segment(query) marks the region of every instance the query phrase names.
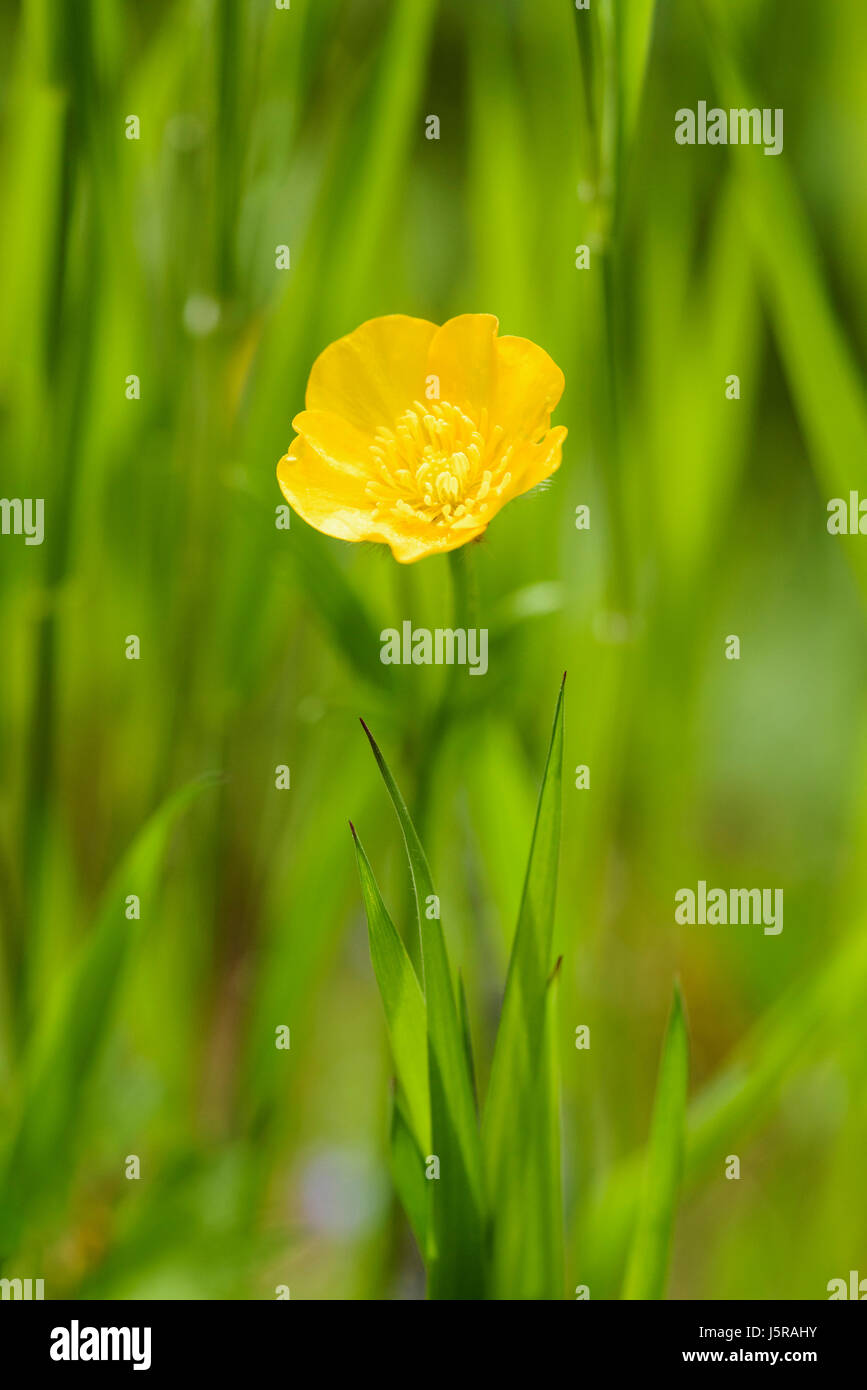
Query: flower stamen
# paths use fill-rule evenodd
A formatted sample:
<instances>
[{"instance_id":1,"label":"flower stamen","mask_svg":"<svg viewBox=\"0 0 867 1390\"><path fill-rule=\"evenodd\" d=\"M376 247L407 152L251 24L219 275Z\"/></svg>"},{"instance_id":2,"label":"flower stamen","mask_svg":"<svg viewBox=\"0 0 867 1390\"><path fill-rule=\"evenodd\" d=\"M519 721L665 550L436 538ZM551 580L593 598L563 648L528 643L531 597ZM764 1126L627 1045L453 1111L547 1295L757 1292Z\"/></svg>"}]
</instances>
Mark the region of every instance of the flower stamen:
<instances>
[{"instance_id":1,"label":"flower stamen","mask_svg":"<svg viewBox=\"0 0 867 1390\"><path fill-rule=\"evenodd\" d=\"M504 432L499 425L488 433L488 412L481 410L478 420L448 402L422 404L417 401L394 422L393 427L381 426L376 429L376 442L369 446L374 470L382 481L369 482L366 493L374 501L377 518L391 510L427 523L472 525L477 515L487 510L489 494L501 496L511 481L511 473L504 471L512 446L504 448Z\"/></svg>"}]
</instances>

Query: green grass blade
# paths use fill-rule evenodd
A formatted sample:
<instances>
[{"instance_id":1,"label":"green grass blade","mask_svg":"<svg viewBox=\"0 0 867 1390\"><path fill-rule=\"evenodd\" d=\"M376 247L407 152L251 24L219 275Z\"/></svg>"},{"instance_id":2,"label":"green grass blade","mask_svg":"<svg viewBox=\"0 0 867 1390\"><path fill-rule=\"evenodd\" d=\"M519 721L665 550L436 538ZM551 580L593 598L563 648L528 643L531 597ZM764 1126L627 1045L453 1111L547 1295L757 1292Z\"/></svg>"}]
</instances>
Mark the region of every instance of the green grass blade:
<instances>
[{"instance_id":1,"label":"green grass blade","mask_svg":"<svg viewBox=\"0 0 867 1390\"><path fill-rule=\"evenodd\" d=\"M705 1086L690 1105L688 1113L684 1184L691 1189L735 1146L740 1145L770 1117L784 1081L807 1062L811 1064L826 1053L834 1040L849 1033L862 1009L867 983L867 937L860 922L823 971L793 986L755 1026L718 1075ZM574 1244L580 1253L582 1281L589 1282L595 1297L613 1297L636 1216L644 1166L641 1152L628 1156L603 1182L579 1224Z\"/></svg>"},{"instance_id":2,"label":"green grass blade","mask_svg":"<svg viewBox=\"0 0 867 1390\"><path fill-rule=\"evenodd\" d=\"M671 1244L683 1168L688 1080L688 1044L685 1015L679 986L675 986L674 999L663 1048L655 1096L642 1193L623 1291L623 1298L634 1300L661 1299L664 1294Z\"/></svg>"},{"instance_id":3,"label":"green grass blade","mask_svg":"<svg viewBox=\"0 0 867 1390\"><path fill-rule=\"evenodd\" d=\"M656 0L620 0L615 15L621 90L621 138L624 150L628 150L633 136L639 112L652 36Z\"/></svg>"},{"instance_id":4,"label":"green grass blade","mask_svg":"<svg viewBox=\"0 0 867 1390\"><path fill-rule=\"evenodd\" d=\"M440 958L446 952L440 923L437 917L429 918L426 914L435 895L432 879L425 852L405 802L385 759L365 721L361 718L360 722L367 737L396 813L403 837L411 875L416 909L420 946L424 948L426 936L430 944L429 949L430 956ZM451 973L447 972L447 993L454 1007L454 994L451 981ZM435 947L437 937L442 943L441 951ZM426 978L423 982L426 990L427 984ZM424 950L422 957L424 965Z\"/></svg>"},{"instance_id":5,"label":"green grass blade","mask_svg":"<svg viewBox=\"0 0 867 1390\"><path fill-rule=\"evenodd\" d=\"M562 1299L564 1294L563 1212L561 1171L560 1090L558 1049L558 962L547 989L543 1016L540 1055L536 1079L515 1105L524 1132L514 1135L515 1161L508 1169L495 1216L495 1286L497 1298Z\"/></svg>"},{"instance_id":6,"label":"green grass blade","mask_svg":"<svg viewBox=\"0 0 867 1390\"><path fill-rule=\"evenodd\" d=\"M413 884L419 928L427 1014L431 1117L431 1153L439 1159L440 1175L432 1192L429 1252L429 1294L436 1298L480 1298L484 1293L483 1216L481 1154L472 1083L441 922L427 858L404 801L385 760L368 728L361 720L392 801L402 831Z\"/></svg>"},{"instance_id":7,"label":"green grass blade","mask_svg":"<svg viewBox=\"0 0 867 1390\"><path fill-rule=\"evenodd\" d=\"M348 188L342 204L352 218L353 234L347 242L329 290L335 313L345 316L349 305L356 304L359 315L372 310L370 284L388 225L388 210L400 195L401 183L413 137L413 115L421 112L427 59L436 9L435 0L400 0L389 8L389 24L378 47L378 70L370 91L370 103L360 118L364 123L363 158L355 157L345 173Z\"/></svg>"},{"instance_id":8,"label":"green grass blade","mask_svg":"<svg viewBox=\"0 0 867 1390\"><path fill-rule=\"evenodd\" d=\"M396 1088L393 1099L390 1140L390 1162L395 1187L422 1255L427 1253L430 1187L425 1177L424 1153L418 1146L407 1112L406 1100L400 1089Z\"/></svg>"},{"instance_id":9,"label":"green grass blade","mask_svg":"<svg viewBox=\"0 0 867 1390\"><path fill-rule=\"evenodd\" d=\"M172 795L147 822L120 863L105 895L96 922L77 963L61 987L27 1058L18 1114L0 1170L0 1262L13 1251L23 1227L47 1192L39 1178L50 1166L58 1171L49 1193L57 1201L71 1177L70 1144L86 1098L87 1085L94 1072L109 1030L131 949L142 941L144 922L125 918L125 896L134 891L144 903L152 901L169 836L180 814L213 779L201 779Z\"/></svg>"},{"instance_id":10,"label":"green grass blade","mask_svg":"<svg viewBox=\"0 0 867 1390\"><path fill-rule=\"evenodd\" d=\"M427 1071L426 1013L425 1002L406 949L387 911L367 857L355 829L351 825L368 925L371 958L383 1003L396 1070L407 1100L407 1122L417 1143L425 1150L430 1141L430 1113Z\"/></svg>"},{"instance_id":11,"label":"green grass blade","mask_svg":"<svg viewBox=\"0 0 867 1390\"><path fill-rule=\"evenodd\" d=\"M824 503L834 497L847 497L850 490L867 488L867 412L862 373L834 308L824 273L823 260L796 182L783 158L738 162L738 180L744 221L764 284L778 346ZM731 48L727 9L717 0L708 0L709 51L720 88L731 93L733 106L754 107L756 98ZM862 601L867 601L867 560L856 536L840 538L861 591Z\"/></svg>"},{"instance_id":12,"label":"green grass blade","mask_svg":"<svg viewBox=\"0 0 867 1390\"><path fill-rule=\"evenodd\" d=\"M469 1008L462 976L458 976L458 1001L461 1029L464 1042L464 1049L474 1097L477 1105L478 1098L472 1042Z\"/></svg>"},{"instance_id":13,"label":"green grass blade","mask_svg":"<svg viewBox=\"0 0 867 1390\"><path fill-rule=\"evenodd\" d=\"M520 912L512 950L483 1121L484 1156L494 1219L495 1276L501 1297L561 1298L564 1290L562 1270L550 1257L563 1240L559 1188L559 1132L549 1032L555 901L560 842L564 679L559 693L539 802ZM527 1183L527 1171L548 1175L546 1182Z\"/></svg>"}]
</instances>

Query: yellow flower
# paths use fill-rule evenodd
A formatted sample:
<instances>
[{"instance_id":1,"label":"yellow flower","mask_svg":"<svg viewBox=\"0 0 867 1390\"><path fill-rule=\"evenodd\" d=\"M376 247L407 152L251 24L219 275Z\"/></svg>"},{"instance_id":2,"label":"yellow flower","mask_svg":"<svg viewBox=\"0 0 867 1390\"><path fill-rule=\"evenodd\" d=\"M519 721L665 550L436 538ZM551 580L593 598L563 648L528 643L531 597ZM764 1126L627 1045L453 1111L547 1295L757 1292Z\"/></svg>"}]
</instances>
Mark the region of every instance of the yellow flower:
<instances>
[{"instance_id":1,"label":"yellow flower","mask_svg":"<svg viewBox=\"0 0 867 1390\"><path fill-rule=\"evenodd\" d=\"M540 483L559 468L565 427L550 428L550 414L562 394L565 377L546 352L527 339L499 335L496 317L466 313L441 326L401 314L372 319L325 349L313 365L306 392L306 409L292 421L297 435L276 471L285 499L306 522L324 533L344 540L388 543L396 560L405 563L457 548L481 534L505 503Z\"/></svg>"}]
</instances>

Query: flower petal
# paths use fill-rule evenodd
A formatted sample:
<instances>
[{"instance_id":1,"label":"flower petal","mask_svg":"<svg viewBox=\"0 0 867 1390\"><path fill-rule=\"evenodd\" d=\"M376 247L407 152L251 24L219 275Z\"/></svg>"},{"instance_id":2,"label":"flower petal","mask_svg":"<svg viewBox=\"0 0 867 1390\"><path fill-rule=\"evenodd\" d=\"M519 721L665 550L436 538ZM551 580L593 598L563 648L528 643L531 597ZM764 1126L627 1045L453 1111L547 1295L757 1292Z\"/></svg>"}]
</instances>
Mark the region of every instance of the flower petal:
<instances>
[{"instance_id":1,"label":"flower petal","mask_svg":"<svg viewBox=\"0 0 867 1390\"><path fill-rule=\"evenodd\" d=\"M423 520L391 514L374 518L372 502L365 491L371 474L362 470L349 458L339 458L339 432L335 431L327 440L328 452L324 452L327 432L334 429L334 418L324 413L304 412L303 425L318 436L320 447L314 447L303 434L298 436L277 466L278 482L285 499L303 520L321 532L341 540L375 542L389 545L396 560L407 563L456 548L485 530L485 523L476 524L470 529L435 528Z\"/></svg>"},{"instance_id":2,"label":"flower petal","mask_svg":"<svg viewBox=\"0 0 867 1390\"><path fill-rule=\"evenodd\" d=\"M547 352L528 339L508 335L496 339L497 377L496 389L491 410L491 422L502 425L508 436L535 440L542 429L547 428L551 414L562 394L565 384L564 374Z\"/></svg>"},{"instance_id":3,"label":"flower petal","mask_svg":"<svg viewBox=\"0 0 867 1390\"><path fill-rule=\"evenodd\" d=\"M481 411L490 408L496 384L496 359L495 346L498 322L495 316L486 314L464 314L448 320L437 332L431 344L428 359L428 373L439 377L440 399L467 411L477 420Z\"/></svg>"},{"instance_id":4,"label":"flower petal","mask_svg":"<svg viewBox=\"0 0 867 1390\"><path fill-rule=\"evenodd\" d=\"M442 554L460 547L482 534L486 527L484 523L469 531L458 531L452 528L437 532L428 526L417 531L395 532L387 542L390 546L394 557L400 563L408 564L435 554Z\"/></svg>"},{"instance_id":5,"label":"flower petal","mask_svg":"<svg viewBox=\"0 0 867 1390\"><path fill-rule=\"evenodd\" d=\"M277 476L280 488L287 501L306 522L328 535L347 540L365 540L370 519L371 503L365 492L370 476L358 468L328 457L300 436L293 441L288 452L278 463Z\"/></svg>"},{"instance_id":6,"label":"flower petal","mask_svg":"<svg viewBox=\"0 0 867 1390\"><path fill-rule=\"evenodd\" d=\"M562 458L562 446L568 431L562 425L549 430L539 443L527 443L517 451L512 465L513 469L512 483L503 497L503 503L528 491L551 476L559 469Z\"/></svg>"},{"instance_id":7,"label":"flower petal","mask_svg":"<svg viewBox=\"0 0 867 1390\"><path fill-rule=\"evenodd\" d=\"M317 410L307 410L297 414L292 423L292 428L306 439L310 446L347 474L366 481L371 479L370 437L344 418L329 411Z\"/></svg>"},{"instance_id":8,"label":"flower petal","mask_svg":"<svg viewBox=\"0 0 867 1390\"><path fill-rule=\"evenodd\" d=\"M483 313L455 316L440 328L427 321L398 314L371 320L324 350L310 372L305 409L293 421L297 436L276 470L284 497L303 519L324 533L345 540L385 543L402 564L452 550L480 536L507 501L536 486L559 468L566 428L550 429L550 415L564 389L564 376L548 355L528 339L498 336L498 319ZM473 456L477 467L488 449L491 469L481 486L466 493L466 504L439 508L421 485L439 448L448 485L438 475L436 489L460 500L468 480L467 457ZM430 376L438 378L438 399L470 414L480 435L464 455L458 446L467 426L447 411L441 420L433 405L421 420L401 417L419 401L429 400Z\"/></svg>"},{"instance_id":9,"label":"flower petal","mask_svg":"<svg viewBox=\"0 0 867 1390\"><path fill-rule=\"evenodd\" d=\"M305 400L308 411L327 411L341 416L369 436L381 425L391 426L396 418L417 399L424 399L428 351L437 329L436 325L425 320L398 314L369 320L351 333L331 344L316 359L310 374Z\"/></svg>"}]
</instances>

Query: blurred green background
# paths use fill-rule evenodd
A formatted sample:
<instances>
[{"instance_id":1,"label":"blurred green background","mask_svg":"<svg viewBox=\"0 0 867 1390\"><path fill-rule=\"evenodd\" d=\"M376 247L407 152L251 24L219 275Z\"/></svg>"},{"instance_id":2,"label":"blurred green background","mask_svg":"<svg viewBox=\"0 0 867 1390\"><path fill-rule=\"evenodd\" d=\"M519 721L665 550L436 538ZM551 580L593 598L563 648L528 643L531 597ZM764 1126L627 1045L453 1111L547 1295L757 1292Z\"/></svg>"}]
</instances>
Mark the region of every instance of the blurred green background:
<instances>
[{"instance_id":1,"label":"blurred green background","mask_svg":"<svg viewBox=\"0 0 867 1390\"><path fill-rule=\"evenodd\" d=\"M484 1082L558 681L568 668L564 829L559 898L567 1289L618 1293L628 1213L675 972L683 981L692 1045L690 1149L668 1293L675 1298L825 1298L828 1279L867 1271L865 999L867 995L866 541L827 535L826 501L867 485L867 421L860 370L867 344L866 8L858 1L593 0L587 13L565 0L300 0L282 12L269 0L5 1L0 8L0 493L45 499L45 544L0 536L0 899L2 950L0 1259L4 1276L45 1277L47 1297L274 1298L418 1298L423 1274L388 1174L389 1057L347 822L358 825L395 915L406 922L408 884L395 822L356 716L364 715L413 800L440 890L451 955L465 976ZM563 465L547 490L508 505L474 553L491 649L488 677L460 682L449 732L434 748L422 737L443 673L379 664L382 627L448 625L450 586L445 558L398 568L386 552L275 526L276 476L315 354L366 318L395 311L441 320L483 311L549 350L568 382L553 423L569 425ZM675 145L674 111L698 103L785 109L785 152ZM785 930L675 926L674 892L701 879L723 887L783 887ZM726 1155L741 1156L741 1181L725 1181ZM741 636L740 662L723 657L728 634ZM591 1050L574 1049L577 1025L591 1026ZM577 505L591 506L590 531L574 529ZM291 1051L274 1048L278 1024L291 1027ZM127 895L141 896L141 921L126 920ZM440 116L440 141L424 139L427 115ZM277 765L291 767L291 790L275 789ZM741 400L725 399L728 374L741 377ZM574 788L577 765L591 767L590 790ZM274 268L279 244L291 247L291 270Z\"/></svg>"}]
</instances>

